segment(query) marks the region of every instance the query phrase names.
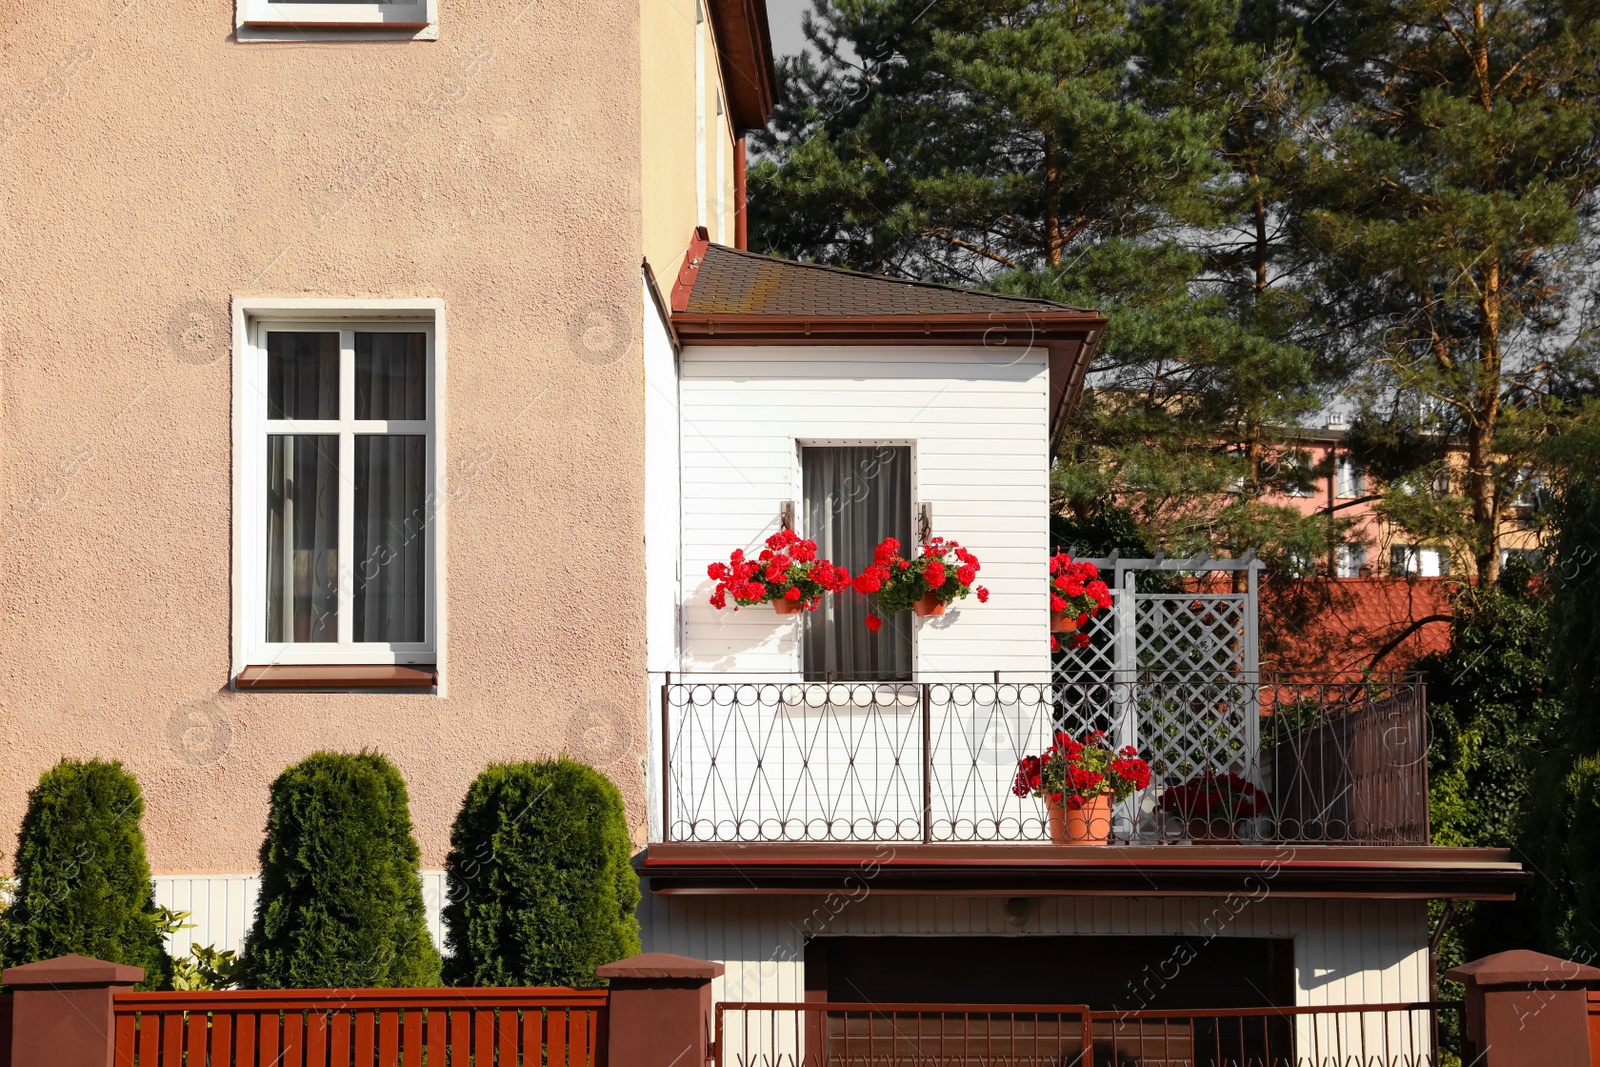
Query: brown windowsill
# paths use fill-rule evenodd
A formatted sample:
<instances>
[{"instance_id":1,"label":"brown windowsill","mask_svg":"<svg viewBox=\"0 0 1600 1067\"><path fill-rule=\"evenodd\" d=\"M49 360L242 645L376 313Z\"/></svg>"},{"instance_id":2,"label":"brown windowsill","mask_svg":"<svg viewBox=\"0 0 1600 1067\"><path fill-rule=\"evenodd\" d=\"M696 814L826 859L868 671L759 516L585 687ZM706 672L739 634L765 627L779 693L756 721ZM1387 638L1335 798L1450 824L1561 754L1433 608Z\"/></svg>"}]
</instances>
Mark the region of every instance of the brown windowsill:
<instances>
[{"instance_id":1,"label":"brown windowsill","mask_svg":"<svg viewBox=\"0 0 1600 1067\"><path fill-rule=\"evenodd\" d=\"M242 690L385 689L402 689L423 690L435 688L437 681L437 668L433 665L357 665L323 664L295 665L276 664L245 667L235 680L236 688Z\"/></svg>"},{"instance_id":2,"label":"brown windowsill","mask_svg":"<svg viewBox=\"0 0 1600 1067\"><path fill-rule=\"evenodd\" d=\"M400 31L426 29L432 24L426 22L316 22L273 20L245 20L242 25L249 28L258 29L342 30L370 30L374 31L395 30Z\"/></svg>"}]
</instances>

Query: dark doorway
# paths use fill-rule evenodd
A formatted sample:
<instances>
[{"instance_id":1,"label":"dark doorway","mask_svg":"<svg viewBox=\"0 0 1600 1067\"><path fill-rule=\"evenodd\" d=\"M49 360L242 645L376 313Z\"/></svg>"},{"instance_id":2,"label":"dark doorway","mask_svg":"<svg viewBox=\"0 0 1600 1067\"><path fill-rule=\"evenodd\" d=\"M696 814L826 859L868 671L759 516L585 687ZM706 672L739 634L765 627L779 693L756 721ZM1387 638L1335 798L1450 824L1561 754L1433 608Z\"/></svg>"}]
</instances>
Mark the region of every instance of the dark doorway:
<instances>
[{"instance_id":1,"label":"dark doorway","mask_svg":"<svg viewBox=\"0 0 1600 1067\"><path fill-rule=\"evenodd\" d=\"M828 1050L819 1063L846 1064L893 1038L885 1064L915 1063L961 1067L992 1061L1068 1067L1081 1061L1083 1036L1081 1015L1070 1013L985 1010L984 1006L1085 1005L1092 1011L1121 1013L1093 1022L1095 1067L1267 1067L1294 1063L1292 1022L1286 1017L1270 1017L1270 1008L1294 1005L1293 941L1245 938L1109 937L949 937L837 937L813 939L805 956L807 1001L875 1006L864 1012L831 1012L814 1020L810 1048ZM881 1007L892 1003L914 1007L892 1018ZM1239 1009L1265 1009L1247 1016L1206 1014ZM1165 1011L1179 1015L1145 1019L1134 1013ZM951 1006L918 1012L914 1005Z\"/></svg>"}]
</instances>

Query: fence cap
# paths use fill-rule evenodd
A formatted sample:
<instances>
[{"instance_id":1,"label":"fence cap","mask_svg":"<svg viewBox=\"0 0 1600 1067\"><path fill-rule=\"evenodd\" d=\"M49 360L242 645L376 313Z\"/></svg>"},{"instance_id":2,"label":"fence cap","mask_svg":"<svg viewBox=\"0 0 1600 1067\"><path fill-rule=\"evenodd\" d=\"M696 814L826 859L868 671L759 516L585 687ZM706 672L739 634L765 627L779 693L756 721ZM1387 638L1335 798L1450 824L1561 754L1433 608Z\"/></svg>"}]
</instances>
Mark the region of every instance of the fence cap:
<instances>
[{"instance_id":1,"label":"fence cap","mask_svg":"<svg viewBox=\"0 0 1600 1067\"><path fill-rule=\"evenodd\" d=\"M1480 986L1506 986L1535 984L1544 986L1581 985L1600 980L1600 968L1524 949L1497 953L1453 968L1445 973L1444 978L1465 982L1469 981Z\"/></svg>"},{"instance_id":2,"label":"fence cap","mask_svg":"<svg viewBox=\"0 0 1600 1067\"><path fill-rule=\"evenodd\" d=\"M0 973L0 983L15 988L54 987L58 986L133 985L145 978L145 970L139 967L115 963L81 955L71 954L63 956L9 968Z\"/></svg>"},{"instance_id":3,"label":"fence cap","mask_svg":"<svg viewBox=\"0 0 1600 1067\"><path fill-rule=\"evenodd\" d=\"M611 979L710 979L724 975L725 966L721 963L661 952L648 952L596 967L596 976Z\"/></svg>"}]
</instances>

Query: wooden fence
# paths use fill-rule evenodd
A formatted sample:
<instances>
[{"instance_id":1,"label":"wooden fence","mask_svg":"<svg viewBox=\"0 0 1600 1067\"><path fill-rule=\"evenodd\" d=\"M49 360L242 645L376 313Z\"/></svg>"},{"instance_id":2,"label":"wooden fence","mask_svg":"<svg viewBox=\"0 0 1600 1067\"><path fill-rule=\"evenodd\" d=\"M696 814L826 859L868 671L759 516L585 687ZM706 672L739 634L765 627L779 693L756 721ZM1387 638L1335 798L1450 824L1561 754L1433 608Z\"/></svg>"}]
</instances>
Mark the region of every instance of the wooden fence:
<instances>
[{"instance_id":1,"label":"wooden fence","mask_svg":"<svg viewBox=\"0 0 1600 1067\"><path fill-rule=\"evenodd\" d=\"M607 991L557 988L457 989L299 990L203 993L118 992L113 1001L116 1067L467 1067L604 1067Z\"/></svg>"}]
</instances>

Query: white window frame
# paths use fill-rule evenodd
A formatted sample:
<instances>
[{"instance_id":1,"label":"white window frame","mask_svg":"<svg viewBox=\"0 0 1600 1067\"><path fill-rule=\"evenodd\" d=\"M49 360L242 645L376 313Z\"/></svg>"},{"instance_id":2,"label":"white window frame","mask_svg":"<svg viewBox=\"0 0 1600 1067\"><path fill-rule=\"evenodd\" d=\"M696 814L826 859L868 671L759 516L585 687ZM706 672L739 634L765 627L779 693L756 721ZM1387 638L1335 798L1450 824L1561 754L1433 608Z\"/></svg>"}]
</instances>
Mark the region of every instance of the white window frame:
<instances>
[{"instance_id":1,"label":"white window frame","mask_svg":"<svg viewBox=\"0 0 1600 1067\"><path fill-rule=\"evenodd\" d=\"M1349 456L1341 456L1336 460L1335 479L1335 494L1337 499L1354 499L1366 495L1366 477L1364 469Z\"/></svg>"},{"instance_id":2,"label":"white window frame","mask_svg":"<svg viewBox=\"0 0 1600 1067\"><path fill-rule=\"evenodd\" d=\"M333 300L317 298L254 300L236 297L233 308L234 428L233 677L247 667L278 664L386 665L391 664L438 664L442 674L444 642L444 427L445 336L443 300ZM338 434L340 438L339 642L268 642L265 637L266 496L265 485L268 428L266 335L269 330L341 331L339 418L332 420L272 420L270 433ZM428 537L425 542L426 590L423 642L353 642L353 482L354 434L379 430L426 434L428 441L424 493ZM427 418L412 422L359 421L354 418L354 360L349 357L355 332L424 332L427 336Z\"/></svg>"},{"instance_id":3,"label":"white window frame","mask_svg":"<svg viewBox=\"0 0 1600 1067\"><path fill-rule=\"evenodd\" d=\"M236 34L239 39L286 40L325 39L324 35L346 39L353 35L389 38L438 39L437 0L394 0L366 3L312 2L276 2L272 0L236 0Z\"/></svg>"},{"instance_id":4,"label":"white window frame","mask_svg":"<svg viewBox=\"0 0 1600 1067\"><path fill-rule=\"evenodd\" d=\"M1367 545L1361 542L1348 542L1337 546L1336 555L1336 577L1343 579L1359 578L1361 568L1367 565Z\"/></svg>"}]
</instances>

